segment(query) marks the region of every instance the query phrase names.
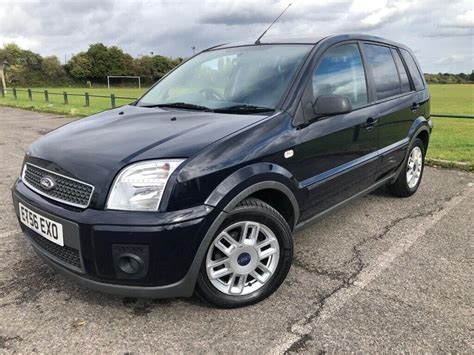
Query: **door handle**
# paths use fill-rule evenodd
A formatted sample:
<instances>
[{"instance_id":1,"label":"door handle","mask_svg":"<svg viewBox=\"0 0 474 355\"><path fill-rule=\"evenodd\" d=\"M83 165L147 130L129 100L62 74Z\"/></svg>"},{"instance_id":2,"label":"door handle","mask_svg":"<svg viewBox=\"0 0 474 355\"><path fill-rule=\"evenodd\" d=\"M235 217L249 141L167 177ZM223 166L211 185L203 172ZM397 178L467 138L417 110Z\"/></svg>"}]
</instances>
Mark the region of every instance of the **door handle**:
<instances>
[{"instance_id":1,"label":"door handle","mask_svg":"<svg viewBox=\"0 0 474 355\"><path fill-rule=\"evenodd\" d=\"M375 118L369 117L364 125L365 128L369 131L371 131L374 127L377 121L377 119Z\"/></svg>"},{"instance_id":2,"label":"door handle","mask_svg":"<svg viewBox=\"0 0 474 355\"><path fill-rule=\"evenodd\" d=\"M419 103L415 103L417 102L413 103L411 107L410 106L410 110L413 112L416 112L419 107L420 107Z\"/></svg>"}]
</instances>

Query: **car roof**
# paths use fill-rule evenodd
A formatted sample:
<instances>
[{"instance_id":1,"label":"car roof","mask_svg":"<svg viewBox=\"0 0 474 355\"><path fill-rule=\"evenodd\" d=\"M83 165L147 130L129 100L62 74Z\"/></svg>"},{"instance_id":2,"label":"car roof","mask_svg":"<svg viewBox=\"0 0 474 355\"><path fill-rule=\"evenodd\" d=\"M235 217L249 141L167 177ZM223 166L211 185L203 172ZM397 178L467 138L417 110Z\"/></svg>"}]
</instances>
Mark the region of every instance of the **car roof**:
<instances>
[{"instance_id":1,"label":"car roof","mask_svg":"<svg viewBox=\"0 0 474 355\"><path fill-rule=\"evenodd\" d=\"M257 45L254 40L249 40L223 44L212 47L207 50L244 46L278 44L308 44L315 45L322 41L331 40L331 42L336 43L340 41L353 40L357 40L377 42L386 44L402 48L408 49L405 45L376 36L361 34L337 34L339 35L319 36L304 35L298 36L268 37L263 37Z\"/></svg>"}]
</instances>

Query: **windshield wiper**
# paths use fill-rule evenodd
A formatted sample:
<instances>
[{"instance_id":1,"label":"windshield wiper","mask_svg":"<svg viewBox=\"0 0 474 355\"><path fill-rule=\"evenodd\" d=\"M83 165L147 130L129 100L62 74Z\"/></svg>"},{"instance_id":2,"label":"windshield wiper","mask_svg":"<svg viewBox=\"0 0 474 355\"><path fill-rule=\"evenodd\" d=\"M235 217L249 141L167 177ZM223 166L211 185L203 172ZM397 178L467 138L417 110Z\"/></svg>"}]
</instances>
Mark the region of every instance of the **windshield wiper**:
<instances>
[{"instance_id":1,"label":"windshield wiper","mask_svg":"<svg viewBox=\"0 0 474 355\"><path fill-rule=\"evenodd\" d=\"M204 111L210 111L211 109L207 107L199 105L191 104L192 103L179 102L176 102L172 103L166 103L151 105L144 105L140 107L144 107L151 108L157 107L161 107L168 108L166 107L173 108L178 108L195 110Z\"/></svg>"},{"instance_id":2,"label":"windshield wiper","mask_svg":"<svg viewBox=\"0 0 474 355\"><path fill-rule=\"evenodd\" d=\"M238 105L236 105L227 107L219 108L212 110L215 112L225 113L229 112L234 113L254 113L265 112L274 111L274 109L272 108L261 106L242 104Z\"/></svg>"}]
</instances>

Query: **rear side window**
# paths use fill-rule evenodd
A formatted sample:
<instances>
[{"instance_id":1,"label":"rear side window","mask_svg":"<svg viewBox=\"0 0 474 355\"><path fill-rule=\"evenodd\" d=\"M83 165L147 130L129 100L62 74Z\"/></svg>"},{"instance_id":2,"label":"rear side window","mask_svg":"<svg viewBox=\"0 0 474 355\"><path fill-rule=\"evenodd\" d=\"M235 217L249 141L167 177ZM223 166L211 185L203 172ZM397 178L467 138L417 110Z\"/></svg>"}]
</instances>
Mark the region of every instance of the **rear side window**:
<instances>
[{"instance_id":1,"label":"rear side window","mask_svg":"<svg viewBox=\"0 0 474 355\"><path fill-rule=\"evenodd\" d=\"M313 91L315 100L319 95L343 95L349 97L353 108L358 108L368 103L367 89L364 69L360 53L357 44L344 44L330 49L324 54L319 65L313 73L312 78Z\"/></svg>"},{"instance_id":2,"label":"rear side window","mask_svg":"<svg viewBox=\"0 0 474 355\"><path fill-rule=\"evenodd\" d=\"M377 100L378 100L401 94L401 89L398 71L391 53L390 48L382 46L369 44L364 44L364 47L367 54L368 61L373 73Z\"/></svg>"},{"instance_id":3,"label":"rear side window","mask_svg":"<svg viewBox=\"0 0 474 355\"><path fill-rule=\"evenodd\" d=\"M411 90L409 81L407 73L399 54L396 50L392 49L392 54L396 64L396 66L398 70L401 86L402 93L410 92Z\"/></svg>"},{"instance_id":4,"label":"rear side window","mask_svg":"<svg viewBox=\"0 0 474 355\"><path fill-rule=\"evenodd\" d=\"M424 85L422 77L420 72L413 58L409 52L403 49L400 49L402 55L405 62L406 63L412 78L416 91L419 91L424 89Z\"/></svg>"}]
</instances>

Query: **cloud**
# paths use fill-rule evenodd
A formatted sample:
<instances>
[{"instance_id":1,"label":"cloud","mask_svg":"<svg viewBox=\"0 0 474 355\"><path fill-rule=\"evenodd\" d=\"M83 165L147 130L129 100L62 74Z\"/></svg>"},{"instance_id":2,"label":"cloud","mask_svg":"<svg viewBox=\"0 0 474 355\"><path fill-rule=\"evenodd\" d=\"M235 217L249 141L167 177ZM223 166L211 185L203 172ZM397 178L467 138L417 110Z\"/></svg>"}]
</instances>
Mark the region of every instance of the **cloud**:
<instances>
[{"instance_id":1,"label":"cloud","mask_svg":"<svg viewBox=\"0 0 474 355\"><path fill-rule=\"evenodd\" d=\"M56 54L61 58L86 49L90 43L102 42L107 45L117 45L135 56L152 52L172 56L190 56L193 45L199 50L218 44L251 39L255 39L291 1L292 5L284 15L269 31L267 36L311 35L317 37L338 33L350 33L361 32L386 37L405 44L415 50L425 71L443 71L451 68L456 71L470 71L472 66L474 9L471 0L452 0L445 2L434 0L335 0L329 1L315 0L252 0L228 1L206 0L162 0L158 1L140 0L39 0L1 0L0 15L0 44L13 41L24 47L46 55ZM439 62L439 48L448 53L463 56L464 60L454 63L444 64Z\"/></svg>"},{"instance_id":2,"label":"cloud","mask_svg":"<svg viewBox=\"0 0 474 355\"><path fill-rule=\"evenodd\" d=\"M466 56L453 54L439 59L434 63L439 64L445 64L450 65L463 62L465 59L466 61Z\"/></svg>"}]
</instances>

